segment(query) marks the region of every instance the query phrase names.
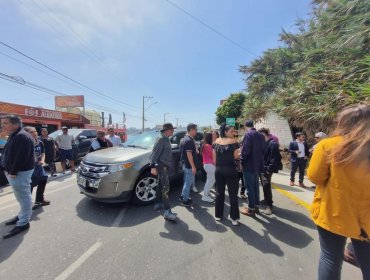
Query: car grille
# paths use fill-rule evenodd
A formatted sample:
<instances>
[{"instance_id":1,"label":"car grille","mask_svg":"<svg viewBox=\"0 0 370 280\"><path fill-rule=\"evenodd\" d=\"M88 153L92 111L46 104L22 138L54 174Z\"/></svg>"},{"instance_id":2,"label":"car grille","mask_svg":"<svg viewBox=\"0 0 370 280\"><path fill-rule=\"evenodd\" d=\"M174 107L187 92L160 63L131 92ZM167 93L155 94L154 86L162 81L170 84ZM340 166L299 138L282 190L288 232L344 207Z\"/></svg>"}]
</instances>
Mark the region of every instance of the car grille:
<instances>
[{"instance_id":1,"label":"car grille","mask_svg":"<svg viewBox=\"0 0 370 280\"><path fill-rule=\"evenodd\" d=\"M83 175L83 176L95 179L99 179L111 173L110 172L108 169L110 167L106 165L103 165L95 164L83 161L80 165L79 168L79 174Z\"/></svg>"}]
</instances>

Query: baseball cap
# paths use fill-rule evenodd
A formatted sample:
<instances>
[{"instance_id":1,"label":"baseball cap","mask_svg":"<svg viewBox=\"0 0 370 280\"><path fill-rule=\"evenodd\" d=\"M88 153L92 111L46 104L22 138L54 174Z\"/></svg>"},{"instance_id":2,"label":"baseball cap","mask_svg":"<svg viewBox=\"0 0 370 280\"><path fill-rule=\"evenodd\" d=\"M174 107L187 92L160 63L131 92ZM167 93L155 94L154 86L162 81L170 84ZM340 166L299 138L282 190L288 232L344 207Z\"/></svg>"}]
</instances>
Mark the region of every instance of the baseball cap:
<instances>
[{"instance_id":1,"label":"baseball cap","mask_svg":"<svg viewBox=\"0 0 370 280\"><path fill-rule=\"evenodd\" d=\"M318 138L326 138L327 136L328 135L323 132L319 132L315 134L315 137Z\"/></svg>"}]
</instances>

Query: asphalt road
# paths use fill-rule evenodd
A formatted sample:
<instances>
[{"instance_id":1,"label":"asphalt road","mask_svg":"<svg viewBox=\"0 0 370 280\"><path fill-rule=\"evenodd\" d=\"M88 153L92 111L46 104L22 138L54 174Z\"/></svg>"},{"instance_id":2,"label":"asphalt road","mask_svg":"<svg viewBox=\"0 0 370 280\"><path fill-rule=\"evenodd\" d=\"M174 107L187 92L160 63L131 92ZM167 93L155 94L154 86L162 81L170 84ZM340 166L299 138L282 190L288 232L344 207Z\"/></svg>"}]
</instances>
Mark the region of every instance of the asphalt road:
<instances>
[{"instance_id":1,"label":"asphalt road","mask_svg":"<svg viewBox=\"0 0 370 280\"><path fill-rule=\"evenodd\" d=\"M192 194L195 204L192 208L181 207L177 200L181 187L179 183L172 188L171 195L173 211L177 213L179 220L175 223L165 221L159 213L153 211L151 206L138 207L127 204L113 205L97 203L80 194L75 183L75 174L59 178L47 185L46 198L51 200L51 205L34 211L30 230L26 233L6 240L0 239L0 280L65 279L187 279L316 279L316 275L319 253L319 244L316 230L308 215L307 210L279 192L273 190L275 205L275 214L270 216L260 215L255 219L242 216L240 225L235 228L227 218L220 223L214 220L214 206L201 201L199 194ZM6 220L16 215L18 206L11 193L0 197L0 235L5 234L11 227L3 225ZM345 263L343 266L342 279L362 279L358 268ZM245 202L240 199L240 207ZM200 190L203 183L199 182Z\"/></svg>"}]
</instances>

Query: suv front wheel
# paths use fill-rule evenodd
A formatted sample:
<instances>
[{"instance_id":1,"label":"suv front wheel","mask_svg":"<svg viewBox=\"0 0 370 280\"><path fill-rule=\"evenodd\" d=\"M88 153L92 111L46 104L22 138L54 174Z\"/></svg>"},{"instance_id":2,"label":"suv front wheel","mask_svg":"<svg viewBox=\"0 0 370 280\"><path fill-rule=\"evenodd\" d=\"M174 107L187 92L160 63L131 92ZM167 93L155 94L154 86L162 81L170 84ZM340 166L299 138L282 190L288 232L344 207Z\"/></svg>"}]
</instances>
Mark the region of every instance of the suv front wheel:
<instances>
[{"instance_id":1,"label":"suv front wheel","mask_svg":"<svg viewBox=\"0 0 370 280\"><path fill-rule=\"evenodd\" d=\"M137 205L148 205L154 202L154 200L156 196L156 190L158 183L158 179L150 173L149 169L141 175L137 181L133 190L133 203Z\"/></svg>"}]
</instances>

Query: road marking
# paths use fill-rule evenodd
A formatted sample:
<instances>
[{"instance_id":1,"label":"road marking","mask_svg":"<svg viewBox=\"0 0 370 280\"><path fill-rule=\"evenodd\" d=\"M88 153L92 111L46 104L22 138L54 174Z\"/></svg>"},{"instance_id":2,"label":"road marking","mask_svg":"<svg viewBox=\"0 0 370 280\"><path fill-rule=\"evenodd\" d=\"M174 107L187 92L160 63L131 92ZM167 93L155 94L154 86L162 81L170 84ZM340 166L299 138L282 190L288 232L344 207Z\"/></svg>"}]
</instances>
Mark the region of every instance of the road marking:
<instances>
[{"instance_id":1,"label":"road marking","mask_svg":"<svg viewBox=\"0 0 370 280\"><path fill-rule=\"evenodd\" d=\"M65 270L58 276L54 279L57 280L64 280L66 279L77 269L96 251L99 249L102 244L103 243L99 241L94 244L83 254L73 263Z\"/></svg>"},{"instance_id":2,"label":"road marking","mask_svg":"<svg viewBox=\"0 0 370 280\"><path fill-rule=\"evenodd\" d=\"M111 228L112 227L119 227L120 224L126 212L127 208L123 208L119 213L112 224Z\"/></svg>"},{"instance_id":3,"label":"road marking","mask_svg":"<svg viewBox=\"0 0 370 280\"><path fill-rule=\"evenodd\" d=\"M71 185L66 185L68 186L61 187L57 189L46 192L45 191L45 195L46 195L56 192L63 190L67 188L71 187ZM6 206L0 208L0 211L8 208L13 207L20 204L16 203L13 203L11 204L10 204ZM9 202L16 199L14 198L11 200L5 201L5 203ZM0 204L2 204L1 202Z\"/></svg>"},{"instance_id":4,"label":"road marking","mask_svg":"<svg viewBox=\"0 0 370 280\"><path fill-rule=\"evenodd\" d=\"M272 187L282 194L289 198L298 204L305 208L309 211L310 211L311 207L312 206L308 203L304 201L296 196L285 190L281 188L277 185L276 184L272 184Z\"/></svg>"}]
</instances>

